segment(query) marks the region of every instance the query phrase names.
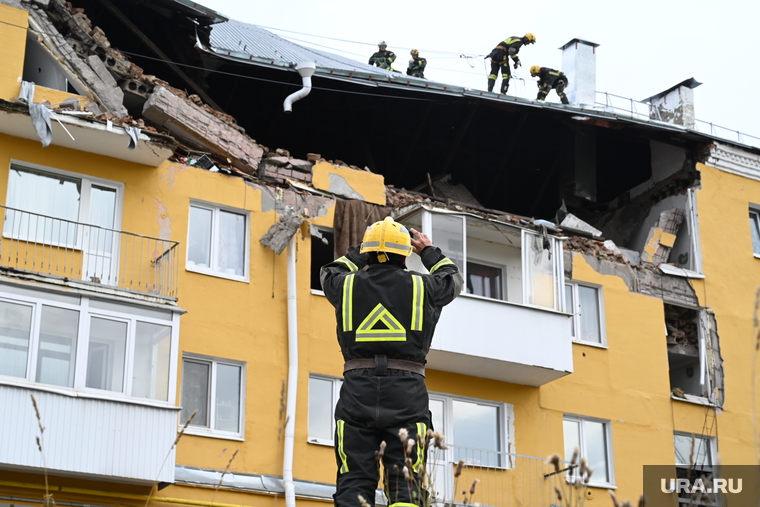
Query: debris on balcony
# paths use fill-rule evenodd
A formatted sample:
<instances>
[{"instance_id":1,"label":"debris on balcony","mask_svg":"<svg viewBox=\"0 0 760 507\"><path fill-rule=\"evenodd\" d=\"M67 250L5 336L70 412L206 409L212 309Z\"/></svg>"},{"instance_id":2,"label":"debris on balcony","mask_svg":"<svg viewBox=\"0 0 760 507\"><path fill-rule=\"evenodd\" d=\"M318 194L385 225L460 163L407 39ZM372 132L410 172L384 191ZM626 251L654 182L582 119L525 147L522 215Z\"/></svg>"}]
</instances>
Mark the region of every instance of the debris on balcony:
<instances>
[{"instance_id":1,"label":"debris on balcony","mask_svg":"<svg viewBox=\"0 0 760 507\"><path fill-rule=\"evenodd\" d=\"M698 333L698 316L696 311L691 309L667 304L665 306L665 321L667 333L667 341L668 345L679 345L685 347L698 347L699 336Z\"/></svg>"}]
</instances>

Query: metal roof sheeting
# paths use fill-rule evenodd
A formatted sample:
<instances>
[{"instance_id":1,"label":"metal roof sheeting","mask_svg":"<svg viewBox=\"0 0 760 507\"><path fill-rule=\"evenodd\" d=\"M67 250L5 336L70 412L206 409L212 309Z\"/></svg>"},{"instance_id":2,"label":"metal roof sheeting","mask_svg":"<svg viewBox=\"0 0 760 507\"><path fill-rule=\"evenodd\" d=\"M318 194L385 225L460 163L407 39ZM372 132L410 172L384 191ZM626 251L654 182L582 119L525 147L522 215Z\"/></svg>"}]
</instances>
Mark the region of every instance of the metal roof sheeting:
<instances>
[{"instance_id":1,"label":"metal roof sheeting","mask_svg":"<svg viewBox=\"0 0 760 507\"><path fill-rule=\"evenodd\" d=\"M350 82L373 87L383 87L401 89L429 94L438 94L517 104L522 106L564 110L575 115L580 112L586 117L627 122L653 128L697 136L705 139L718 140L756 151L758 147L689 129L682 126L618 112L602 105L564 105L462 87L409 76L398 72L392 72L324 51L310 48L293 43L261 27L234 20L211 25L210 48L197 45L199 49L217 57L255 65L278 68L295 72L295 64L312 60L317 66L315 76Z\"/></svg>"}]
</instances>

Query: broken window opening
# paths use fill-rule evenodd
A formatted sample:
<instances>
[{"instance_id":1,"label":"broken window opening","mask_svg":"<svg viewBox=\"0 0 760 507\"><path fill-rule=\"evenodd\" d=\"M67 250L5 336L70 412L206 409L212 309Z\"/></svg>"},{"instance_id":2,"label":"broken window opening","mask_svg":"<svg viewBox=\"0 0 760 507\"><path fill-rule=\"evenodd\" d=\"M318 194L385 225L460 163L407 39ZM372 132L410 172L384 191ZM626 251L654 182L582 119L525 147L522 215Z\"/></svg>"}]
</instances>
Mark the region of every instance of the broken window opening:
<instances>
[{"instance_id":1,"label":"broken window opening","mask_svg":"<svg viewBox=\"0 0 760 507\"><path fill-rule=\"evenodd\" d=\"M686 399L690 396L706 399L715 404L722 404L722 380L716 372L716 346L717 334L711 334L707 312L702 309L694 309L665 303L665 322L667 334L667 344L671 393L676 397Z\"/></svg>"},{"instance_id":2,"label":"broken window opening","mask_svg":"<svg viewBox=\"0 0 760 507\"><path fill-rule=\"evenodd\" d=\"M322 291L320 279L320 273L321 267L336 260L334 234L332 229L320 227L311 227L311 236L310 289L316 291Z\"/></svg>"},{"instance_id":3,"label":"broken window opening","mask_svg":"<svg viewBox=\"0 0 760 507\"><path fill-rule=\"evenodd\" d=\"M34 83L39 86L61 91L68 92L70 88L68 77L54 57L38 42L30 30L27 40L23 71L23 80Z\"/></svg>"}]
</instances>

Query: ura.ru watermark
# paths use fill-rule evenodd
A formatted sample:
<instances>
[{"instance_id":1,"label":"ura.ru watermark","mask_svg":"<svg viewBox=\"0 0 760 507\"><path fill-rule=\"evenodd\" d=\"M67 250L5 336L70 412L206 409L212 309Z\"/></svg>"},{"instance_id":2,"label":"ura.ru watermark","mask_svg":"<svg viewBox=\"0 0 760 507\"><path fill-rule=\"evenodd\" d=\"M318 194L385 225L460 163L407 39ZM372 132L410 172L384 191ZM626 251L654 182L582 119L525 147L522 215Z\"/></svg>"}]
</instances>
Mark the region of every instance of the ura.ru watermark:
<instances>
[{"instance_id":1,"label":"ura.ru watermark","mask_svg":"<svg viewBox=\"0 0 760 507\"><path fill-rule=\"evenodd\" d=\"M702 478L690 479L663 479L661 481L661 491L665 493L690 494L701 493L705 494L720 493L726 494L730 493L735 494L742 492L742 479L724 478L716 478L708 480L703 480Z\"/></svg>"}]
</instances>

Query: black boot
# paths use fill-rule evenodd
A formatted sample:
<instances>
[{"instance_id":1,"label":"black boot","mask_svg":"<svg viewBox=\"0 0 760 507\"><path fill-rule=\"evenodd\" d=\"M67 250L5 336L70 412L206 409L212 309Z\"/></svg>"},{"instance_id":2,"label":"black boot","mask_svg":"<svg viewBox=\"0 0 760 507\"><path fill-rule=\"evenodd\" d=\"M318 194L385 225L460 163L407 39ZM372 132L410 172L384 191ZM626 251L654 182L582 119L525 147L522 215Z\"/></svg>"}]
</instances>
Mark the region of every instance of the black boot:
<instances>
[{"instance_id":1,"label":"black boot","mask_svg":"<svg viewBox=\"0 0 760 507\"><path fill-rule=\"evenodd\" d=\"M502 94L506 94L509 87L509 81L506 80L502 80L501 89L500 93Z\"/></svg>"},{"instance_id":2,"label":"black boot","mask_svg":"<svg viewBox=\"0 0 760 507\"><path fill-rule=\"evenodd\" d=\"M569 101L565 94L560 97L561 99L562 104L569 104Z\"/></svg>"},{"instance_id":3,"label":"black boot","mask_svg":"<svg viewBox=\"0 0 760 507\"><path fill-rule=\"evenodd\" d=\"M495 80L493 79L488 79L488 85L487 90L488 92L492 92L495 84Z\"/></svg>"}]
</instances>

